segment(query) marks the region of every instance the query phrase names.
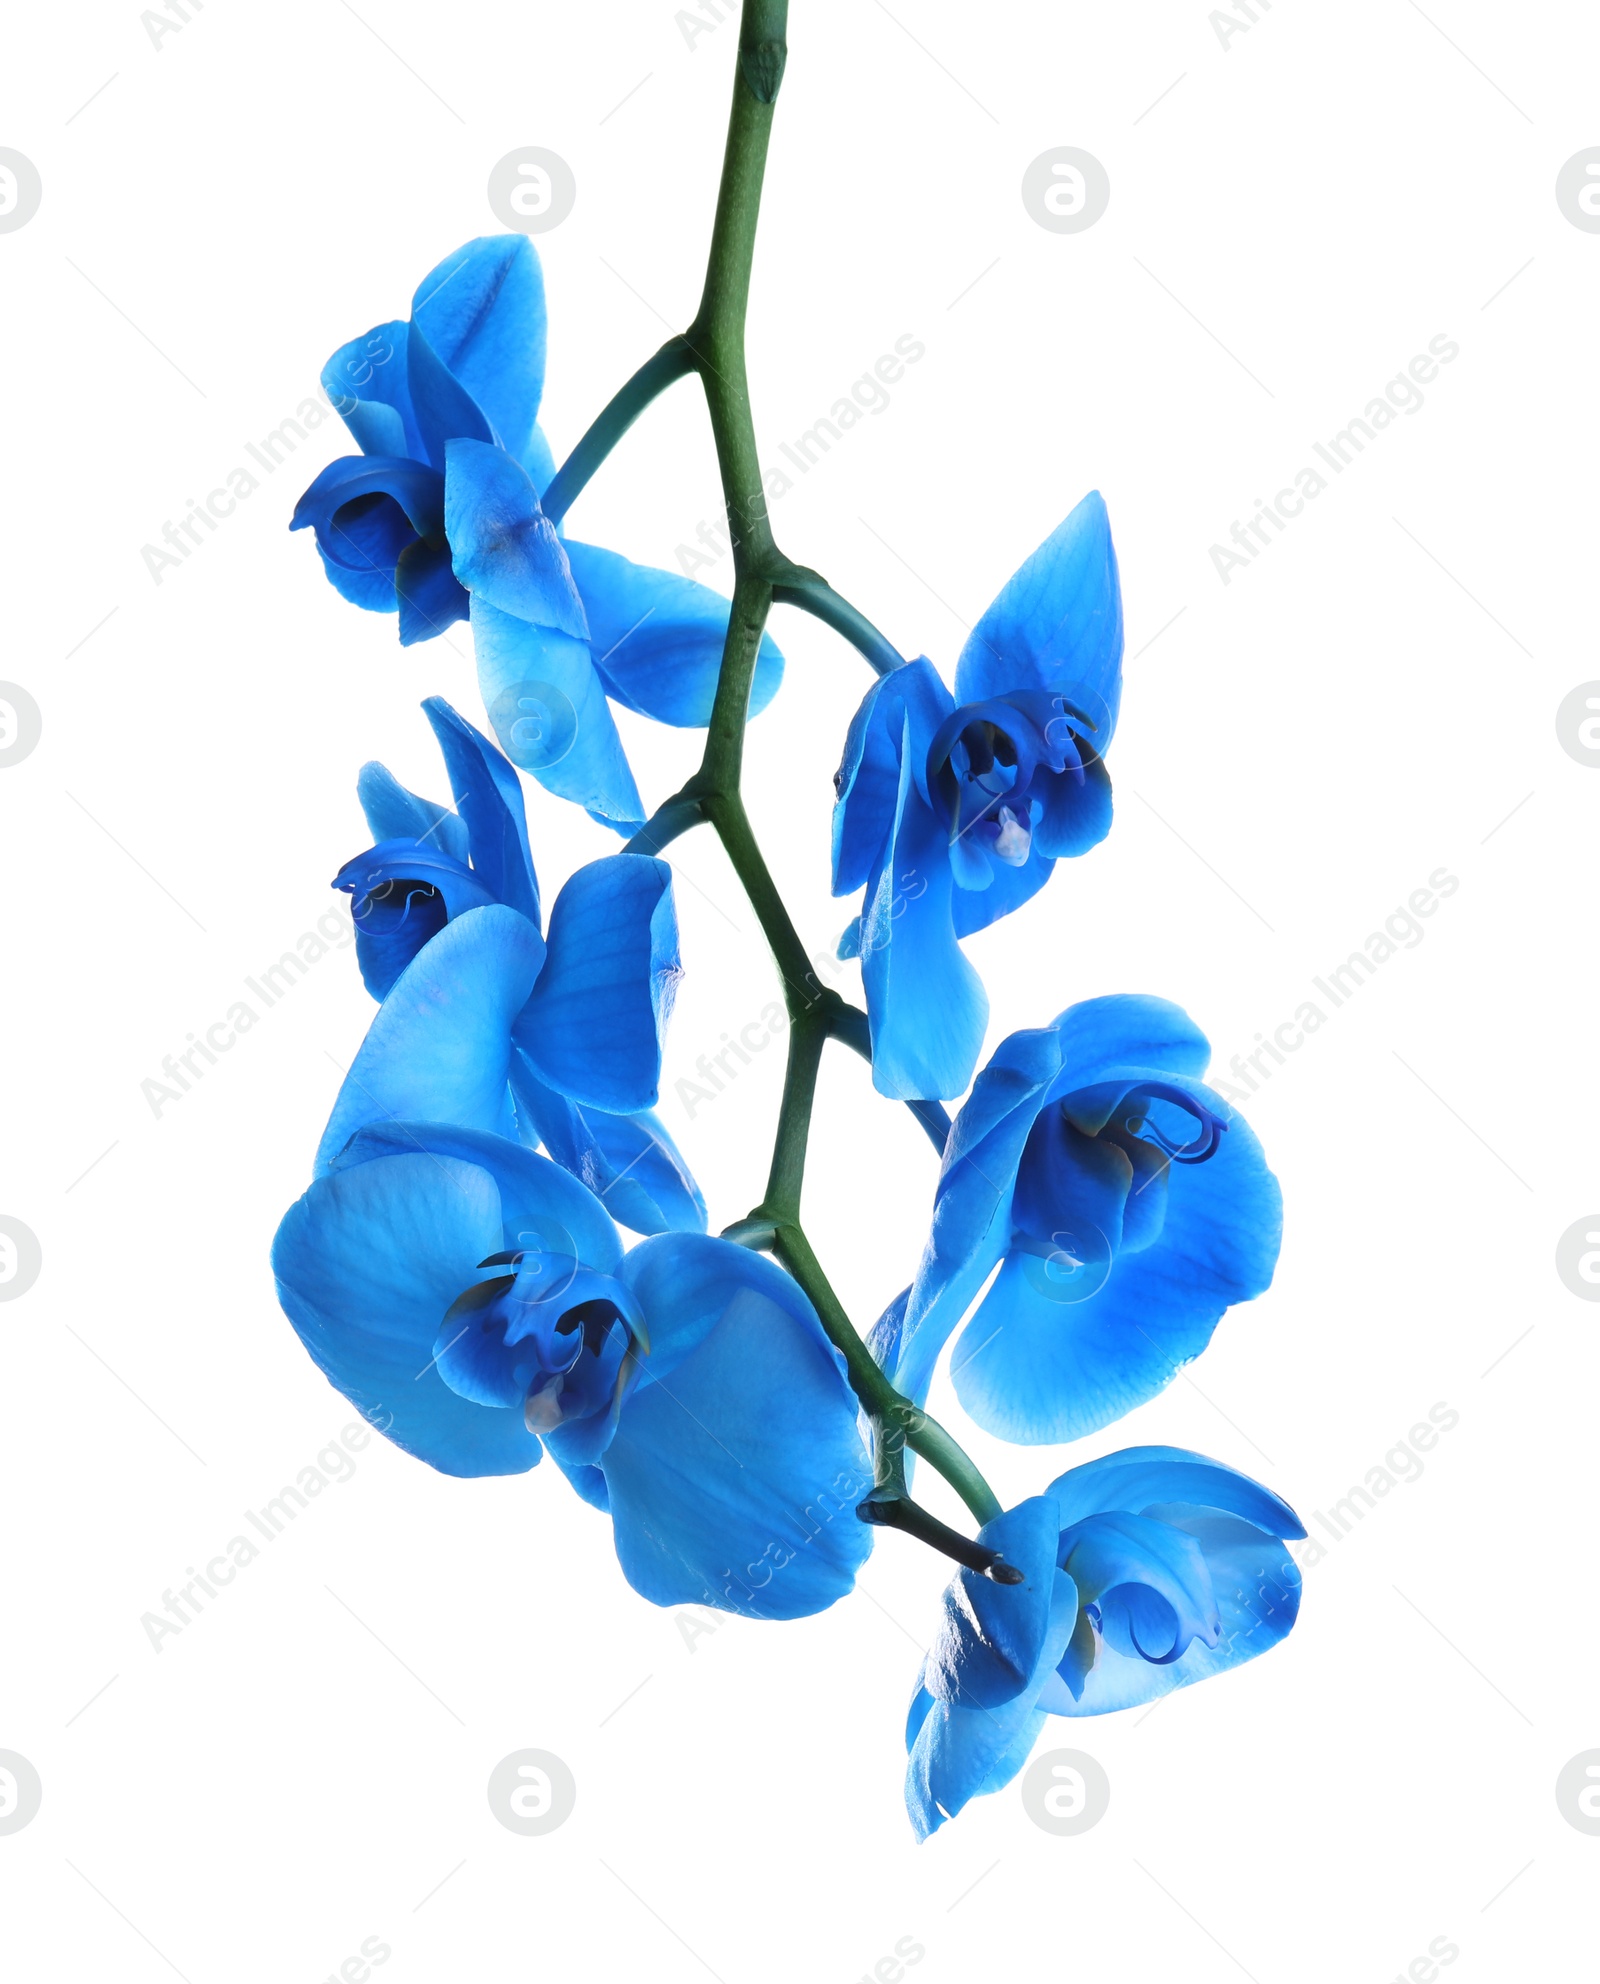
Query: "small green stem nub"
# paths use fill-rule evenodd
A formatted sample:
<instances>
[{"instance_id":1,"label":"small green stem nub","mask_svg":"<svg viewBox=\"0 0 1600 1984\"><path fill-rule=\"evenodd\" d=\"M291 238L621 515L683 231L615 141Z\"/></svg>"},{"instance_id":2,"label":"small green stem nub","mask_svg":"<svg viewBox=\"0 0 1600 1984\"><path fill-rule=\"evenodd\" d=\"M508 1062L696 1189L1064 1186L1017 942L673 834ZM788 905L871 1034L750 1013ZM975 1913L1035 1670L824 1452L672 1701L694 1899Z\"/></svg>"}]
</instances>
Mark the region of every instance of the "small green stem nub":
<instances>
[{"instance_id":1,"label":"small green stem nub","mask_svg":"<svg viewBox=\"0 0 1600 1984\"><path fill-rule=\"evenodd\" d=\"M1000 1554L944 1525L918 1504L904 1496L882 1500L872 1497L858 1506L855 1514L864 1522L898 1528L967 1567L988 1575L996 1583L1012 1586L1026 1581L1023 1570L1005 1561Z\"/></svg>"}]
</instances>

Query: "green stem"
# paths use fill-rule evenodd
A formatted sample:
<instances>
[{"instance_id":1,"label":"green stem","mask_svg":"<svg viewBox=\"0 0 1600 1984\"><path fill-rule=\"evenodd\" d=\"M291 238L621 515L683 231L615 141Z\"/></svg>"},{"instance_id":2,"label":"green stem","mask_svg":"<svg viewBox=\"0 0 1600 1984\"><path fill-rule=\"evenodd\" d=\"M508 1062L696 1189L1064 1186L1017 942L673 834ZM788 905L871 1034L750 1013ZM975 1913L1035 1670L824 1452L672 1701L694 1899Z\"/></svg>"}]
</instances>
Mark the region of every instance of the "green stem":
<instances>
[{"instance_id":1,"label":"green stem","mask_svg":"<svg viewBox=\"0 0 1600 1984\"><path fill-rule=\"evenodd\" d=\"M812 1300L829 1338L844 1356L851 1385L873 1425L879 1472L878 1494L886 1502L910 1502L905 1491L902 1449L909 1445L950 1482L982 1525L1000 1514L1000 1505L975 1465L943 1427L901 1394L875 1360L835 1294L801 1225L801 1200L810 1123L823 1046L842 1004L830 991L792 1025L783 1097L767 1191L762 1204L741 1225L762 1238L771 1230L770 1246ZM917 1521L933 1522L919 1510L912 1522L881 1514L868 1518L914 1529Z\"/></svg>"},{"instance_id":2,"label":"green stem","mask_svg":"<svg viewBox=\"0 0 1600 1984\"><path fill-rule=\"evenodd\" d=\"M745 326L763 182L775 102L786 60L787 0L744 0L740 28L739 55L705 281L699 308L686 338L701 372L728 511L737 578L776 561L752 419L745 356ZM762 625L771 592L759 607Z\"/></svg>"},{"instance_id":3,"label":"green stem","mask_svg":"<svg viewBox=\"0 0 1600 1984\"><path fill-rule=\"evenodd\" d=\"M736 576L766 573L770 583L759 610L761 626L773 600L806 610L852 643L880 676L903 664L904 657L872 623L813 570L795 565L779 553L771 530L749 399L745 352L745 330L756 233L774 105L786 62L787 0L745 0L730 120L702 299L689 331L668 340L622 387L591 425L545 492L541 507L556 525L628 428L664 389L693 370L704 383L733 542Z\"/></svg>"},{"instance_id":4,"label":"green stem","mask_svg":"<svg viewBox=\"0 0 1600 1984\"><path fill-rule=\"evenodd\" d=\"M843 1355L853 1390L873 1423L879 1463L880 1496L904 1501L903 1448L908 1447L928 1462L955 1489L981 1526L1001 1514L1001 1505L975 1464L947 1431L894 1387L848 1318L797 1221L778 1224L774 1251L814 1303L827 1335ZM770 1216L773 1208L762 1208L762 1216Z\"/></svg>"},{"instance_id":5,"label":"green stem","mask_svg":"<svg viewBox=\"0 0 1600 1984\"><path fill-rule=\"evenodd\" d=\"M744 1244L769 1245L810 1299L874 1428L879 1477L873 1520L890 1521L933 1542L941 1527L905 1495L903 1447L908 1445L951 1483L981 1525L999 1515L1001 1506L976 1466L945 1430L899 1393L874 1358L839 1302L799 1222L810 1118L823 1047L830 1031L861 1045L843 1000L818 982L751 828L739 787L749 698L765 622L776 597L784 596L834 625L885 670L902 659L886 640L817 576L782 556L772 535L755 436L744 353L745 326L763 179L775 100L785 60L786 0L744 0L738 66L705 285L697 315L684 340L700 373L718 457L734 555L735 589L704 753L699 770L645 831L659 844L692 822L689 807L713 825L746 892L778 966L791 1025L784 1093L765 1202L733 1231Z\"/></svg>"},{"instance_id":6,"label":"green stem","mask_svg":"<svg viewBox=\"0 0 1600 1984\"><path fill-rule=\"evenodd\" d=\"M772 597L771 583L758 574L744 569L737 574L726 637L701 766L690 786L697 787L708 805L717 797L738 796L750 691ZM727 499L731 518L734 498Z\"/></svg>"},{"instance_id":7,"label":"green stem","mask_svg":"<svg viewBox=\"0 0 1600 1984\"><path fill-rule=\"evenodd\" d=\"M826 1009L839 1002L837 994L822 986L767 867L751 827L741 796L737 792L705 800L707 815L726 850L765 935L782 979L786 1010L792 1029L820 1006Z\"/></svg>"},{"instance_id":8,"label":"green stem","mask_svg":"<svg viewBox=\"0 0 1600 1984\"><path fill-rule=\"evenodd\" d=\"M815 1089L828 1030L825 1014L815 1010L792 1022L782 1100L763 1208L773 1219L798 1226L801 1199ZM780 1226L774 1244L783 1238Z\"/></svg>"},{"instance_id":9,"label":"green stem","mask_svg":"<svg viewBox=\"0 0 1600 1984\"><path fill-rule=\"evenodd\" d=\"M810 1299L874 1430L877 1482L860 1518L900 1528L1004 1582L1011 1573L994 1555L938 1522L905 1492L904 1448L920 1454L954 1487L981 1526L1000 1514L1000 1504L977 1468L947 1432L901 1394L881 1369L839 1302L800 1224L800 1207L815 1087L826 1040L834 1034L871 1059L864 1016L820 984L754 835L740 790L749 697L767 619L775 601L799 606L838 631L883 675L904 660L885 637L816 573L785 558L773 538L756 442L745 359L745 328L762 188L775 101L786 61L787 0L743 0L738 65L704 288L694 322L634 375L591 426L544 496L545 514L558 521L621 434L664 387L691 369L701 377L717 454L733 549L735 587L701 767L632 840L625 851L654 854L703 819L713 825L770 945L781 979L791 1028L784 1091L765 1200L725 1236L749 1247L772 1249ZM935 1103L921 1119L941 1150L949 1119Z\"/></svg>"},{"instance_id":10,"label":"green stem","mask_svg":"<svg viewBox=\"0 0 1600 1984\"><path fill-rule=\"evenodd\" d=\"M552 525L559 525L575 500L627 430L665 389L697 368L695 359L683 337L675 335L635 372L591 424L544 493L540 504Z\"/></svg>"}]
</instances>

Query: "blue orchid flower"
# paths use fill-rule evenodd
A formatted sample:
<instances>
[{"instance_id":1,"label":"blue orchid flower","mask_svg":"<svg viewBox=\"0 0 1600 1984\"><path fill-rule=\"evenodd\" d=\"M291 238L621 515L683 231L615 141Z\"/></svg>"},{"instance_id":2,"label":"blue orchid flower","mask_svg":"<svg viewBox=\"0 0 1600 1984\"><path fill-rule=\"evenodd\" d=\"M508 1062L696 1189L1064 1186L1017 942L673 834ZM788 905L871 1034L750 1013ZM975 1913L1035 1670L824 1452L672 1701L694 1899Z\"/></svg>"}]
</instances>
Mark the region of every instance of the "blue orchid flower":
<instances>
[{"instance_id":1,"label":"blue orchid flower","mask_svg":"<svg viewBox=\"0 0 1600 1984\"><path fill-rule=\"evenodd\" d=\"M468 1477L526 1472L548 1451L583 1498L611 1515L618 1559L632 1586L657 1605L697 1602L767 1619L820 1611L850 1589L871 1537L852 1512L871 1479L843 1366L801 1289L772 1263L727 1241L675 1232L644 1241L626 1253L599 1198L558 1166L505 1135L510 1026L537 973L538 942L530 922L499 904L453 919L401 975L339 1095L310 1188L283 1218L272 1255L281 1304L323 1375L401 1447L444 1473Z\"/></svg>"},{"instance_id":2,"label":"blue orchid flower","mask_svg":"<svg viewBox=\"0 0 1600 1984\"><path fill-rule=\"evenodd\" d=\"M947 1587L938 1635L923 1664L907 1724L906 1805L918 1838L924 1839L974 1797L1002 1789L1019 1772L1048 1716L1083 1717L1136 1706L1255 1658L1287 1636L1299 1611L1300 1573L1284 1542L1306 1533L1288 1504L1248 1477L1184 1449L1150 1445L1121 1451L1077 1467L984 1527L978 1539L1024 1573L1023 1583L1004 1586L963 1568Z\"/></svg>"},{"instance_id":3,"label":"blue orchid flower","mask_svg":"<svg viewBox=\"0 0 1600 1984\"><path fill-rule=\"evenodd\" d=\"M1181 1008L1156 998L1120 995L1075 1004L1046 1027L1014 1033L998 1047L952 1126L937 1187L931 1233L915 1281L874 1330L874 1350L904 1393L923 1401L941 1349L998 1262L1000 1270L952 1352L951 1374L962 1405L981 1427L1027 1445L1068 1440L1096 1431L1152 1397L1207 1345L1225 1309L1262 1293L1271 1282L1281 1239L1281 1194L1253 1132L1203 1081L1210 1045Z\"/></svg>"},{"instance_id":4,"label":"blue orchid flower","mask_svg":"<svg viewBox=\"0 0 1600 1984\"><path fill-rule=\"evenodd\" d=\"M570 878L552 905L547 944L542 941L540 896L517 773L492 743L438 697L422 704L446 761L456 812L409 792L379 763L363 766L357 792L377 844L343 865L333 885L351 894L358 960L367 988L381 1002L394 993L408 967L448 924L496 903L524 918L543 956L528 1002L510 1021L509 1075L516 1129L602 1197L613 1217L642 1233L706 1230L706 1204L685 1162L654 1110L662 1038L680 972L669 868L648 857L620 854L590 864Z\"/></svg>"},{"instance_id":5,"label":"blue orchid flower","mask_svg":"<svg viewBox=\"0 0 1600 1984\"><path fill-rule=\"evenodd\" d=\"M862 911L840 945L841 957L860 956L871 1025L874 1083L881 1093L899 1099L951 1099L965 1091L982 1046L989 1003L959 941L1022 905L1044 886L1057 859L1084 853L1105 837L1111 822L1111 789L1104 763L1120 704L1123 633L1118 572L1103 500L1092 492L1013 576L974 628L959 657L954 697L925 658L890 672L869 692L853 719L835 785L832 888L837 896L865 888Z\"/></svg>"},{"instance_id":6,"label":"blue orchid flower","mask_svg":"<svg viewBox=\"0 0 1600 1984\"><path fill-rule=\"evenodd\" d=\"M410 321L386 323L339 349L323 371L323 386L363 452L331 463L302 495L290 528L312 528L329 579L344 597L367 609L398 612L402 644L428 639L471 615L483 700L511 761L625 836L642 824L643 810L606 698L667 724L694 727L708 723L729 612L728 600L681 575L640 567L615 552L561 539L539 505L555 469L537 419L545 369L546 309L539 261L527 237L512 234L471 241L429 273L415 293ZM780 684L783 663L776 645L764 637L752 692L751 715L766 707Z\"/></svg>"}]
</instances>

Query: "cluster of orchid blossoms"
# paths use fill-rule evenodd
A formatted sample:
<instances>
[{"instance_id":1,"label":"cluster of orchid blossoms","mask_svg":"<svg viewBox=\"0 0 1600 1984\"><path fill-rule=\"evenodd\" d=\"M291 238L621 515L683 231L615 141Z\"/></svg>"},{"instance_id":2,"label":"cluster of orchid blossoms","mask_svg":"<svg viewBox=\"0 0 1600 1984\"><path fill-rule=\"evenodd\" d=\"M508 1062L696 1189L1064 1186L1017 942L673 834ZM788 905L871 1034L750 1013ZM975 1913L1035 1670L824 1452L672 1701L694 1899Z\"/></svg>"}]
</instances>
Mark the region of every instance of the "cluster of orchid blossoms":
<instances>
[{"instance_id":1,"label":"cluster of orchid blossoms","mask_svg":"<svg viewBox=\"0 0 1600 1984\"><path fill-rule=\"evenodd\" d=\"M425 703L453 804L419 796L370 763L357 784L372 843L334 878L353 900L358 965L378 1008L323 1133L310 1186L282 1220L273 1260L284 1310L326 1377L416 1459L456 1477L523 1473L548 1457L610 1526L624 1577L655 1605L705 1604L772 1621L816 1613L850 1592L879 1527L897 1526L958 1560L909 1713L907 1801L919 1837L1017 1774L1045 1720L1124 1709L1252 1658L1286 1635L1298 1610L1297 1518L1277 1496L1230 1468L1177 1448L1138 1446L1075 1466L1008 1510L924 1404L947 1343L960 1406L989 1434L1028 1446L1079 1440L1152 1398L1206 1345L1225 1310L1267 1288L1280 1246L1280 1194L1252 1131L1204 1081L1209 1044L1182 1010L1153 996L1094 997L1002 1041L979 1071L988 1002L962 941L1040 895L1058 861L1084 856L1108 834L1123 644L1119 581L1104 504L1089 495L1015 573L973 629L948 683L929 659L908 660L815 574L782 561L734 493L729 508L746 559L734 607L701 585L565 535L564 510L617 433L669 378L695 371L717 337L714 312L651 363L559 475L537 420L546 355L543 276L526 238L473 240L424 278L410 312L338 351L324 380L359 449L320 473L295 512L345 599L397 615L403 643L468 620L492 739L438 698ZM771 942L796 1026L772 1183L756 1212L715 1238L690 1168L653 1111L680 956L667 846L701 820L723 835ZM861 963L865 1014L810 978L737 796L742 728L779 694L785 663L763 625L774 598L811 610L858 645L878 677L849 724L834 788L833 889L861 900L839 949ZM828 1036L869 1054L877 1091L914 1109L941 1154L927 1243L908 1286L865 1335L845 1316L799 1226L799 1179L816 1064ZM610 706L709 734L702 773L652 814L642 804ZM519 771L626 843L570 875L545 909ZM976 1518L976 1538L948 1528L911 1496L912 1454L950 1480ZM758 63L736 85L736 120L771 110Z\"/></svg>"}]
</instances>

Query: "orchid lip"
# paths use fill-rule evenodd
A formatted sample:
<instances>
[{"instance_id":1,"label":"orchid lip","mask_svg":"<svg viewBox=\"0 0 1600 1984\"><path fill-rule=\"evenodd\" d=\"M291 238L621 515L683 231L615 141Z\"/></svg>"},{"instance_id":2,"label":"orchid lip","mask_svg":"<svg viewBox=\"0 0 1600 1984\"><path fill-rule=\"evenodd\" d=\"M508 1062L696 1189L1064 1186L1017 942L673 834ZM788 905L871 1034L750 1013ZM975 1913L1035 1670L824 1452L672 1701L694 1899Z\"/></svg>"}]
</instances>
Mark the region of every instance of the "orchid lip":
<instances>
[{"instance_id":1,"label":"orchid lip","mask_svg":"<svg viewBox=\"0 0 1600 1984\"><path fill-rule=\"evenodd\" d=\"M1172 1162L1180 1164L1198 1164L1211 1158L1219 1148L1227 1125L1224 1120L1180 1090L1153 1085L1141 1091L1123 1125L1128 1134L1153 1144ZM1169 1101L1184 1110L1200 1124L1197 1135L1188 1143L1176 1143L1153 1122L1141 1103L1155 1100Z\"/></svg>"},{"instance_id":2,"label":"orchid lip","mask_svg":"<svg viewBox=\"0 0 1600 1984\"><path fill-rule=\"evenodd\" d=\"M550 1420L548 1429L590 1415L597 1381L610 1391L618 1374L648 1354L647 1332L636 1299L616 1277L584 1267L577 1259L547 1248L512 1248L485 1258L487 1268L511 1269L470 1285L451 1306L442 1323L435 1354L435 1368L446 1386L482 1405L522 1408L532 1431Z\"/></svg>"},{"instance_id":3,"label":"orchid lip","mask_svg":"<svg viewBox=\"0 0 1600 1984\"><path fill-rule=\"evenodd\" d=\"M527 1247L504 1250L490 1255L478 1263L479 1268L511 1267L514 1278L543 1278L547 1273L558 1286L534 1300L550 1303L583 1272L580 1262L572 1255L551 1248ZM628 1331L639 1352L648 1356L650 1349L648 1326L636 1304L630 1303L626 1309L613 1301L614 1316ZM563 1311L555 1326L556 1334L566 1335L581 1327L583 1319L579 1312L592 1304L588 1298Z\"/></svg>"},{"instance_id":4,"label":"orchid lip","mask_svg":"<svg viewBox=\"0 0 1600 1984\"><path fill-rule=\"evenodd\" d=\"M376 908L395 914L401 922L411 915L413 904L430 905L440 899L441 891L431 883L417 878L391 877L381 880L359 897L351 914L360 921L368 918Z\"/></svg>"},{"instance_id":5,"label":"orchid lip","mask_svg":"<svg viewBox=\"0 0 1600 1984\"><path fill-rule=\"evenodd\" d=\"M1096 726L1057 693L999 698L958 708L943 723L929 748L925 770L927 788L939 794L947 813L952 844L971 833L992 859L1019 869L1031 860L1038 781L1064 777L1080 788L1086 781L1085 762L1096 755L1082 733Z\"/></svg>"}]
</instances>

